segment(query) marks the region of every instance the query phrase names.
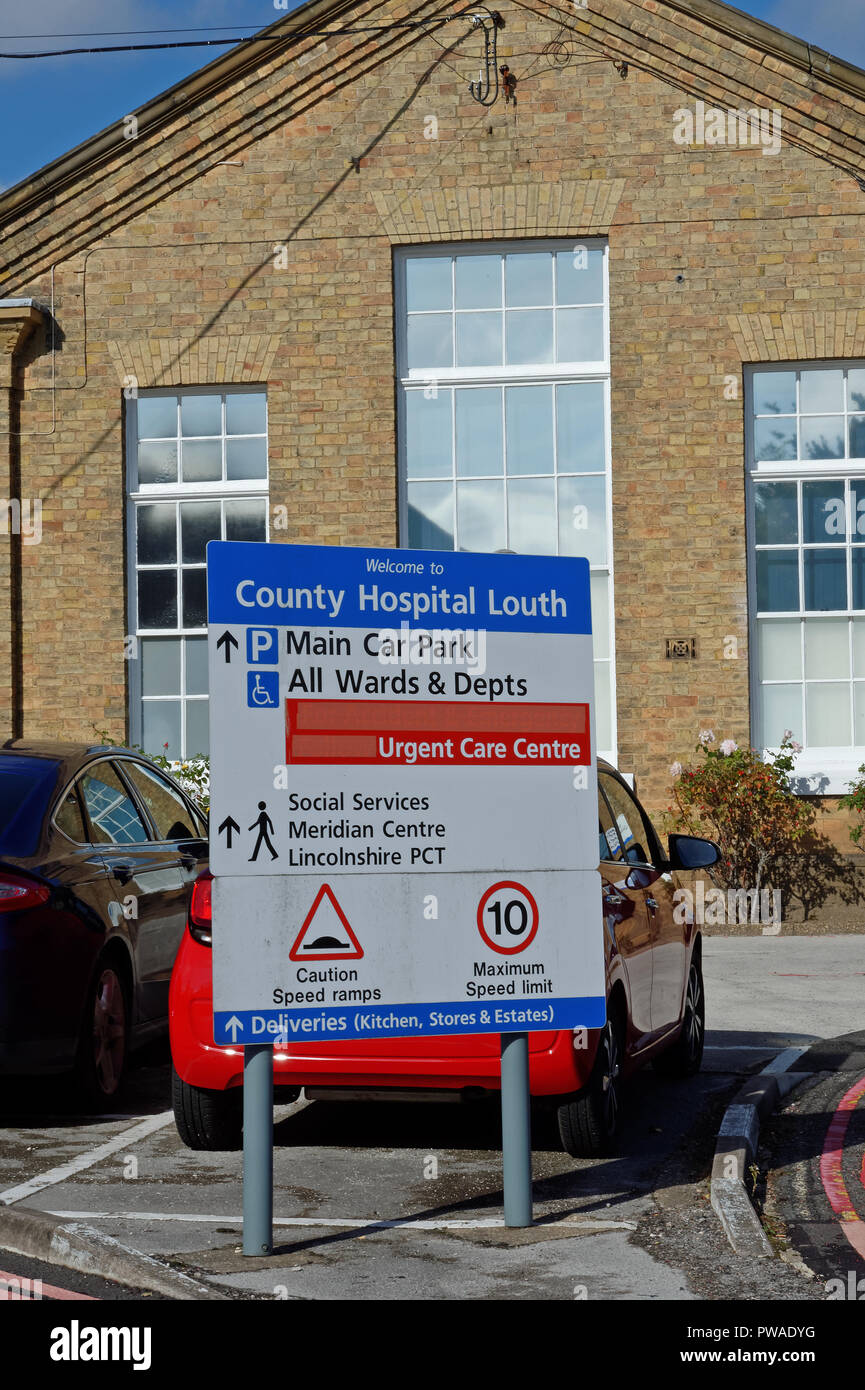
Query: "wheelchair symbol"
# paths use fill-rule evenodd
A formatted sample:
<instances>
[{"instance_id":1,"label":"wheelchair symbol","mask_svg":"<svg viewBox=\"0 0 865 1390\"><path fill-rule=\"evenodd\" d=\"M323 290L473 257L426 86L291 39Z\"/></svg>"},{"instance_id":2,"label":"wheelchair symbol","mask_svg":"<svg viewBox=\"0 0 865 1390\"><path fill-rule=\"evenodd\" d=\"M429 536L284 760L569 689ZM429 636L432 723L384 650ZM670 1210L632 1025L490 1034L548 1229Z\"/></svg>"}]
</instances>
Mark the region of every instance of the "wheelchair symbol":
<instances>
[{"instance_id":1,"label":"wheelchair symbol","mask_svg":"<svg viewBox=\"0 0 865 1390\"><path fill-rule=\"evenodd\" d=\"M256 671L247 673L248 705L263 708L272 708L278 706L278 672L266 672Z\"/></svg>"}]
</instances>

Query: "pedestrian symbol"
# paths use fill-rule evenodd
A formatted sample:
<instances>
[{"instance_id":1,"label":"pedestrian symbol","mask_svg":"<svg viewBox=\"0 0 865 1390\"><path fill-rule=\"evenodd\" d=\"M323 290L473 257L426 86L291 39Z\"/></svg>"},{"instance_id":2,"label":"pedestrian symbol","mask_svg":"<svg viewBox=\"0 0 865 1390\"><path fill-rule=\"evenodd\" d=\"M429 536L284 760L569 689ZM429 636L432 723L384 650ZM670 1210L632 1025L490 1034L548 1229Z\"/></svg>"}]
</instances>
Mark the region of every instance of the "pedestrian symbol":
<instances>
[{"instance_id":1,"label":"pedestrian symbol","mask_svg":"<svg viewBox=\"0 0 865 1390\"><path fill-rule=\"evenodd\" d=\"M359 959L363 957L363 950L330 886L324 883L318 892L289 953L292 961L314 960Z\"/></svg>"},{"instance_id":2,"label":"pedestrian symbol","mask_svg":"<svg viewBox=\"0 0 865 1390\"><path fill-rule=\"evenodd\" d=\"M266 805L265 801L259 801L258 806L260 814L248 828L251 832L257 828L258 834L253 852L248 862L255 862L263 842L270 852L272 860L278 859L278 854L270 841L270 833L274 833L274 826L266 811Z\"/></svg>"}]
</instances>

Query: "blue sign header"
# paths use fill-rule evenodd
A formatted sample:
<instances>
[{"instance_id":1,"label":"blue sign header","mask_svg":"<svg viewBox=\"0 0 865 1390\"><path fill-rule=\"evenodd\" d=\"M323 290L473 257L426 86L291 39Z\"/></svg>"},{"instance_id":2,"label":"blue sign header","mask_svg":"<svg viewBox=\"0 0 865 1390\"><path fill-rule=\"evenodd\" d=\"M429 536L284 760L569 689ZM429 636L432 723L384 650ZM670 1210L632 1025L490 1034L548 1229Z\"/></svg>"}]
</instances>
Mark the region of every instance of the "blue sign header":
<instances>
[{"instance_id":1,"label":"blue sign header","mask_svg":"<svg viewBox=\"0 0 865 1390\"><path fill-rule=\"evenodd\" d=\"M208 622L262 626L401 627L474 629L567 634L591 633L589 562L583 558L382 549L220 541L207 544Z\"/></svg>"}]
</instances>

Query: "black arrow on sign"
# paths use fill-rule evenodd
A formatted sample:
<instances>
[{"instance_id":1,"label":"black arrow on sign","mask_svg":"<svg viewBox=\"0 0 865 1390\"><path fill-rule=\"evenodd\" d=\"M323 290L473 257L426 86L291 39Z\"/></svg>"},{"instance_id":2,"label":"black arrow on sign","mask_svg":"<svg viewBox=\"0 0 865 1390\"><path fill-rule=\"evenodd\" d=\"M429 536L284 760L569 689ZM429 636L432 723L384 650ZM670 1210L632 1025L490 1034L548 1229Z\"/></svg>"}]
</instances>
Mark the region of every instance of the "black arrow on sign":
<instances>
[{"instance_id":1,"label":"black arrow on sign","mask_svg":"<svg viewBox=\"0 0 865 1390\"><path fill-rule=\"evenodd\" d=\"M231 647L239 648L238 641L227 629L218 640L216 645L218 649L224 647L225 649L225 657L226 663L230 663L231 657Z\"/></svg>"},{"instance_id":2,"label":"black arrow on sign","mask_svg":"<svg viewBox=\"0 0 865 1390\"><path fill-rule=\"evenodd\" d=\"M226 848L230 849L232 845L232 833L239 833L240 828L237 822L229 816L219 825L218 833L226 832Z\"/></svg>"}]
</instances>

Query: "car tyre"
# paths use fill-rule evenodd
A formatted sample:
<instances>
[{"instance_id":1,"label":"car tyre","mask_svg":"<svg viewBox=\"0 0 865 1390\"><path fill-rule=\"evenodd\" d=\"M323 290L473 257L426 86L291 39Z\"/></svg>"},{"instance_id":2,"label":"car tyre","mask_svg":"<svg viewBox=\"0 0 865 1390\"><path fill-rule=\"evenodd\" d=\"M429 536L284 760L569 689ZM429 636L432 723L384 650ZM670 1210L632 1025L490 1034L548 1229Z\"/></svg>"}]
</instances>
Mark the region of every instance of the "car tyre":
<instances>
[{"instance_id":1,"label":"car tyre","mask_svg":"<svg viewBox=\"0 0 865 1390\"><path fill-rule=\"evenodd\" d=\"M680 1078L685 1078L696 1074L701 1068L705 1037L705 995L700 956L697 952L692 958L686 991L682 1024L681 1030L675 1042L653 1059L654 1069L661 1075Z\"/></svg>"},{"instance_id":2,"label":"car tyre","mask_svg":"<svg viewBox=\"0 0 865 1390\"><path fill-rule=\"evenodd\" d=\"M75 1069L77 1088L84 1102L101 1109L118 1096L125 1078L129 1047L129 995L125 979L116 961L102 959L97 965L87 996Z\"/></svg>"},{"instance_id":3,"label":"car tyre","mask_svg":"<svg viewBox=\"0 0 865 1390\"><path fill-rule=\"evenodd\" d=\"M240 1149L242 1142L242 1088L238 1087L227 1091L217 1091L193 1086L184 1081L172 1067L172 1103L176 1127L182 1142L191 1150L220 1151L234 1151Z\"/></svg>"},{"instance_id":4,"label":"car tyre","mask_svg":"<svg viewBox=\"0 0 865 1390\"><path fill-rule=\"evenodd\" d=\"M558 1128L563 1149L572 1157L595 1157L609 1153L614 1148L621 1124L621 1074L624 1057L624 1029L619 1009L610 1010L599 1040L596 1057L589 1082L579 1095L558 1107Z\"/></svg>"}]
</instances>

